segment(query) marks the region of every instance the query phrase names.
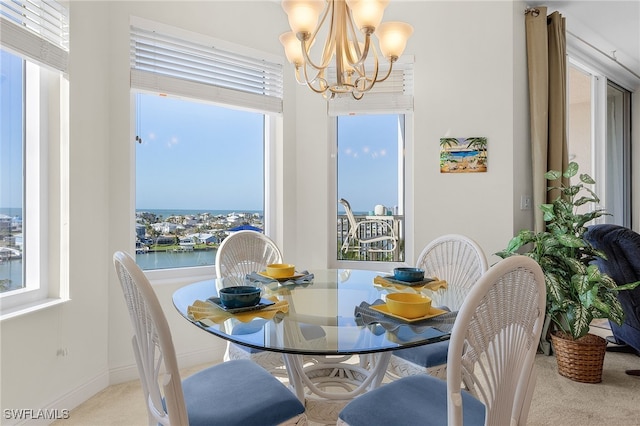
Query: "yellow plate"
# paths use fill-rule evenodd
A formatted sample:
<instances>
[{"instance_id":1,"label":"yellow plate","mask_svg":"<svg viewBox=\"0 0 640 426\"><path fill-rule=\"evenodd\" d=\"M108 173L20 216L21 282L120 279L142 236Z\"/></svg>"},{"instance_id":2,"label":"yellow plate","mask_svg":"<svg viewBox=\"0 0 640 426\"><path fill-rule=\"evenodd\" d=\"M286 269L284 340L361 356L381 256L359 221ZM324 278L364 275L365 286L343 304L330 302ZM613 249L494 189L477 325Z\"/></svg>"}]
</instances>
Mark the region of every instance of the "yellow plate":
<instances>
[{"instance_id":1,"label":"yellow plate","mask_svg":"<svg viewBox=\"0 0 640 426\"><path fill-rule=\"evenodd\" d=\"M414 322L431 318L447 313L448 311L432 307L427 315L421 317L415 318L407 318L391 313L388 309L387 304L382 304L378 305L370 305L371 308L384 314L401 320L410 322Z\"/></svg>"},{"instance_id":2,"label":"yellow plate","mask_svg":"<svg viewBox=\"0 0 640 426\"><path fill-rule=\"evenodd\" d=\"M282 282L284 281L293 280L300 278L304 276L304 274L296 273L294 273L294 275L288 277L284 277L278 278L268 275L266 271L261 271L263 272L258 272L258 274L264 277Z\"/></svg>"}]
</instances>

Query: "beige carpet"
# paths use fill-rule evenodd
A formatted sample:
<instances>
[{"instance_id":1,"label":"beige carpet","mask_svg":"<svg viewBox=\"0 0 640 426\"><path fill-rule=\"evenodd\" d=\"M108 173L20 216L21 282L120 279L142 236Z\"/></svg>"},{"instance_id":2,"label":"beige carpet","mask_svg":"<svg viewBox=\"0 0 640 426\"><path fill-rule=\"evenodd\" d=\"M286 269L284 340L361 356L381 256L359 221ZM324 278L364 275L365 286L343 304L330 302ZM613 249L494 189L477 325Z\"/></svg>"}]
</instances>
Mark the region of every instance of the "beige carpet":
<instances>
[{"instance_id":1,"label":"beige carpet","mask_svg":"<svg viewBox=\"0 0 640 426\"><path fill-rule=\"evenodd\" d=\"M615 425L640 425L640 377L625 375L625 369L640 369L640 357L634 354L608 351L605 356L602 382L597 384L578 383L560 376L557 372L556 360L554 356L537 355L536 362L538 376L527 424L534 426L552 425L556 426L573 425L587 426L608 424ZM605 337L611 334L607 320L594 320L591 324L591 333Z\"/></svg>"},{"instance_id":2,"label":"beige carpet","mask_svg":"<svg viewBox=\"0 0 640 426\"><path fill-rule=\"evenodd\" d=\"M574 425L584 426L599 425L640 425L640 377L627 376L624 371L628 369L640 369L640 357L628 353L606 352L602 383L596 384L585 384L572 381L557 374L556 359L552 356L538 355L536 359L538 378L529 415L528 424L534 426L551 425L555 426ZM127 426L147 424L147 417L139 382L135 381L111 386L90 399L77 408L71 411L69 419L53 423L59 426L95 426L120 425ZM197 368L183 371L183 376L193 373Z\"/></svg>"},{"instance_id":3,"label":"beige carpet","mask_svg":"<svg viewBox=\"0 0 640 426\"><path fill-rule=\"evenodd\" d=\"M557 372L556 359L552 356L538 355L536 361L538 377L527 424L535 426L552 425L556 426L563 425L640 425L640 377L635 377L624 374L626 369L640 369L640 357L633 354L606 352L602 382L597 384L587 384L575 382L560 376Z\"/></svg>"}]
</instances>

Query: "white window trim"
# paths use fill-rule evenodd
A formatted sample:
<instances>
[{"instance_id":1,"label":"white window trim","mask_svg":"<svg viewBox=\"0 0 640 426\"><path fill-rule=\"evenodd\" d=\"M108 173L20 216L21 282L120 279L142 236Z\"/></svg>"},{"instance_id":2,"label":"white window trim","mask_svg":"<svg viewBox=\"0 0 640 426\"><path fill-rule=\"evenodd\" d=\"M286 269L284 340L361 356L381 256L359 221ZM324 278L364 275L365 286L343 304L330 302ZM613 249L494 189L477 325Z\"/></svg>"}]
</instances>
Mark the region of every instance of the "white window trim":
<instances>
[{"instance_id":1,"label":"white window trim","mask_svg":"<svg viewBox=\"0 0 640 426\"><path fill-rule=\"evenodd\" d=\"M68 246L66 235L61 229L62 219L68 210L68 200L62 191L66 166L65 154L68 148L68 81L56 71L49 71L27 60L25 76L25 142L26 150L24 175L25 195L23 216L25 252L23 256L24 267L23 278L25 284L23 288L0 294L0 321L59 304L69 300L66 254L61 248ZM60 258L54 258L51 253L60 252ZM55 194L60 194L59 203Z\"/></svg>"},{"instance_id":2,"label":"white window trim","mask_svg":"<svg viewBox=\"0 0 640 426\"><path fill-rule=\"evenodd\" d=\"M27 256L23 256L23 262L28 262L23 273L24 289L0 294L0 321L55 305L69 300L68 265L68 187L69 87L66 79L69 35L68 10L57 1L4 3L0 7L0 37L2 47L14 52L26 59L26 105L29 110L25 115L25 145L38 154L33 158L26 156L24 173L25 191L23 206L24 242ZM38 66L29 62L34 60Z\"/></svg>"},{"instance_id":3,"label":"white window trim","mask_svg":"<svg viewBox=\"0 0 640 426\"><path fill-rule=\"evenodd\" d=\"M607 110L606 106L608 85L609 81L604 70L584 63L570 55L569 59L570 65L589 75L591 82L591 141L592 165L593 177L596 182L593 188L594 192L599 196L600 201L594 208L601 209L605 209L608 204L608 196L607 191L609 175L607 172L607 165L609 161L606 144L607 138L607 121L606 116ZM599 218L595 219L595 223L605 223L607 218L604 216Z\"/></svg>"},{"instance_id":4,"label":"white window trim","mask_svg":"<svg viewBox=\"0 0 640 426\"><path fill-rule=\"evenodd\" d=\"M391 114L404 115L404 156L399 156L399 161L404 161L404 168L403 173L404 189L399 198L404 200L404 250L405 260L402 262L338 260L338 247L335 241L335 232L328 232L329 262L329 267L337 269L361 269L381 271L389 271L396 267L409 265L414 256L413 245L408 236L413 235L414 227L413 215L406 214L413 211L413 196L414 192L413 179L413 163L406 158L413 158L414 142L413 124L414 114L410 111L390 111L385 113ZM329 177L328 179L330 199L336 201L327 203L333 207L329 214L329 227L335 227L335 219L338 215L337 199L338 200L336 176L337 172L337 115L329 118L330 149L329 158L333 159L330 165Z\"/></svg>"},{"instance_id":5,"label":"white window trim","mask_svg":"<svg viewBox=\"0 0 640 426\"><path fill-rule=\"evenodd\" d=\"M393 77L390 82L383 82L376 86L360 100L354 100L348 96L341 97L327 102L327 113L329 117L329 158L333 159L328 181L330 198L328 205L333 206L329 214L330 220L328 226L335 226L335 219L337 215L337 151L337 117L341 115L360 114L393 114L404 115L404 156L399 156L399 160L404 162L403 172L404 190L400 197L404 202L404 248L405 260L401 262L353 261L337 260L338 248L332 238L336 233L328 232L329 264L331 268L347 268L356 267L361 269L378 270L386 271L397 266L406 266L413 258L413 243L409 237L414 234L414 223L412 214L407 215L407 212L413 212L413 198L414 194L413 177L413 162L405 160L413 157L414 141L413 125L414 91L414 66L415 58L411 55L404 55L394 64Z\"/></svg>"}]
</instances>

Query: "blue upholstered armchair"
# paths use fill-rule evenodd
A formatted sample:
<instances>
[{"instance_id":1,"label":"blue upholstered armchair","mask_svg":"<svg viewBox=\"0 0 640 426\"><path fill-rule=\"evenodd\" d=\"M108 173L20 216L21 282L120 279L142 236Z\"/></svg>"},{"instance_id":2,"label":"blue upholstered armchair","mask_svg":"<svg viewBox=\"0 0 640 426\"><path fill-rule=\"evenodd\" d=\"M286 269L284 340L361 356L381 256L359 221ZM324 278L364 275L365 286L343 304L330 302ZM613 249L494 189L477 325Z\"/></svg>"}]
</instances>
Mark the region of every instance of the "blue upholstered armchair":
<instances>
[{"instance_id":1,"label":"blue upholstered armchair","mask_svg":"<svg viewBox=\"0 0 640 426\"><path fill-rule=\"evenodd\" d=\"M621 226L609 224L590 225L584 236L586 240L590 242L593 247L604 252L607 259L600 259L596 261L601 271L607 274L615 280L618 285L622 285L640 280L640 234ZM610 321L613 335L617 343L629 345L640 355L640 286L632 290L618 292L618 298L622 306L625 316L624 323L620 326Z\"/></svg>"}]
</instances>

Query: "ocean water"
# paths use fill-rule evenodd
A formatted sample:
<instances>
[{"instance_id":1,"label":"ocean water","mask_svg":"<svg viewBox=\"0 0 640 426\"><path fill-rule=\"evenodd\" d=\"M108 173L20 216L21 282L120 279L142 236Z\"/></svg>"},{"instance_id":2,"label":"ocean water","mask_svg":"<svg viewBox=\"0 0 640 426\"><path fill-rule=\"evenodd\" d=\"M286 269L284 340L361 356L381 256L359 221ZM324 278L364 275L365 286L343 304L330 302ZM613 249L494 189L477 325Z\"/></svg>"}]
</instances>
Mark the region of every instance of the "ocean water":
<instances>
[{"instance_id":1,"label":"ocean water","mask_svg":"<svg viewBox=\"0 0 640 426\"><path fill-rule=\"evenodd\" d=\"M217 250L208 250L204 251L174 252L164 252L144 253L136 254L136 263L144 270L149 270L173 268L192 267L200 266L215 265L215 259Z\"/></svg>"},{"instance_id":2,"label":"ocean water","mask_svg":"<svg viewBox=\"0 0 640 426\"><path fill-rule=\"evenodd\" d=\"M10 280L9 285L9 289L13 289L20 288L24 286L23 281L23 259L12 259L8 260L0 261L0 279L4 280L6 279Z\"/></svg>"},{"instance_id":3,"label":"ocean water","mask_svg":"<svg viewBox=\"0 0 640 426\"><path fill-rule=\"evenodd\" d=\"M18 207L0 207L0 215L6 215L12 217L22 217L22 208Z\"/></svg>"}]
</instances>

